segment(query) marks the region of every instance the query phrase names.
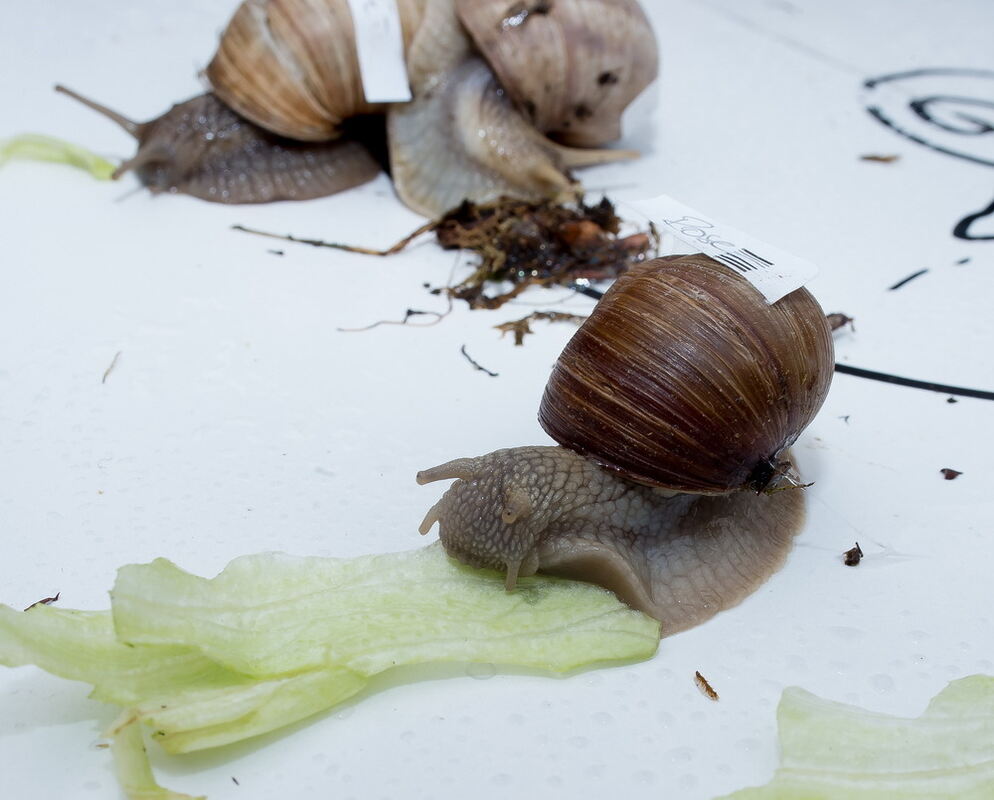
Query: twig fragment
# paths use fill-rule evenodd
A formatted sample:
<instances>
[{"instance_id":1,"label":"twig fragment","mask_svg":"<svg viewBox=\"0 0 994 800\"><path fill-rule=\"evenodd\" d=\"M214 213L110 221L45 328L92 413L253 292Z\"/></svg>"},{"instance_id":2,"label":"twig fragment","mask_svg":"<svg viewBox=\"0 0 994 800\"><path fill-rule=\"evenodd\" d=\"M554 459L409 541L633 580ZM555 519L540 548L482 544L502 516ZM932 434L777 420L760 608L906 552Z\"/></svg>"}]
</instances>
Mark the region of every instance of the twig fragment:
<instances>
[{"instance_id":1,"label":"twig fragment","mask_svg":"<svg viewBox=\"0 0 994 800\"><path fill-rule=\"evenodd\" d=\"M418 316L433 316L436 318L429 322L419 323L410 323L410 327L427 327L435 325L451 312L451 306L446 312L427 311L408 308L405 312L404 317L399 320L380 320L363 327L351 328L339 327L335 329L340 332L360 332L367 331L382 325L408 325L411 318Z\"/></svg>"},{"instance_id":2,"label":"twig fragment","mask_svg":"<svg viewBox=\"0 0 994 800\"><path fill-rule=\"evenodd\" d=\"M855 542L855 546L844 552L844 565L852 567L857 566L860 562L864 554L858 542Z\"/></svg>"},{"instance_id":3,"label":"twig fragment","mask_svg":"<svg viewBox=\"0 0 994 800\"><path fill-rule=\"evenodd\" d=\"M270 238L317 247L328 248L367 255L384 256L392 255L402 250L419 235L434 230L438 223L433 220L423 225L388 248L383 250L321 240L296 237L290 234L278 234L259 230L236 224L231 227L234 230Z\"/></svg>"},{"instance_id":4,"label":"twig fragment","mask_svg":"<svg viewBox=\"0 0 994 800\"><path fill-rule=\"evenodd\" d=\"M499 373L494 372L484 367L474 360L468 353L464 344L459 351L474 368L485 373L491 377L498 377Z\"/></svg>"},{"instance_id":5,"label":"twig fragment","mask_svg":"<svg viewBox=\"0 0 994 800\"><path fill-rule=\"evenodd\" d=\"M119 359L122 354L122 350L115 353L115 354L111 362L104 372L101 381L102 385L106 383L108 377L117 365Z\"/></svg>"},{"instance_id":6,"label":"twig fragment","mask_svg":"<svg viewBox=\"0 0 994 800\"><path fill-rule=\"evenodd\" d=\"M499 324L493 327L501 333L501 338L508 333L512 333L514 337L514 346L522 346L525 336L533 333L529 324L534 321L567 322L579 325L583 323L586 316L569 313L550 311L536 311L520 319Z\"/></svg>"}]
</instances>

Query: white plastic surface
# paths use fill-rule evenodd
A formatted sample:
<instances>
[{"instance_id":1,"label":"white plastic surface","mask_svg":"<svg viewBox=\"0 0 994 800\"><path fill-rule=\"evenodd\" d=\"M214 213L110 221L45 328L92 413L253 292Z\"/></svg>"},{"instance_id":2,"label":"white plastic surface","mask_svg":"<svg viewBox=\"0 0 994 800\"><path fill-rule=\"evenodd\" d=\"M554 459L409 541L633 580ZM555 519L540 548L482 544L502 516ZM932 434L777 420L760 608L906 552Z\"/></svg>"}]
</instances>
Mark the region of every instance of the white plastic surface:
<instances>
[{"instance_id":1,"label":"white plastic surface","mask_svg":"<svg viewBox=\"0 0 994 800\"><path fill-rule=\"evenodd\" d=\"M103 608L118 565L165 556L200 574L213 574L236 555L267 550L342 556L419 547L417 524L443 487L414 485L415 471L454 457L548 440L535 421L549 367L573 330L543 322L520 349L491 327L539 308L584 313L590 300L537 290L497 312L455 310L435 327L382 326L357 334L337 330L446 306L423 289L466 274L457 256L428 242L387 260L269 241L229 230L232 223L373 246L390 244L423 222L396 201L386 177L351 193L303 204L227 207L136 190L134 178L104 185L69 167L11 162L0 173L0 602L19 608L59 590L65 607ZM346 798L669 797L699 800L768 780L776 763L774 705L787 684L889 713L915 715L949 679L994 669L991 578L994 561L994 403L839 376L821 413L795 448L809 488L809 519L785 568L745 603L696 629L664 640L654 660L557 680L468 670L467 676L388 688L285 732L222 751L175 759L153 756L163 785L212 799ZM956 239L951 229L994 199L994 167L926 148L888 129L866 112L865 79L928 67L994 69L989 2L646 1L662 54L662 77L629 114L623 146L641 148L644 159L584 172L585 184L620 201L665 192L821 266L810 287L828 311L844 311L857 321L835 341L840 362L946 383L994 389L994 241ZM29 130L61 136L119 158L134 152L126 133L50 89L60 81L142 120L201 90L197 79L236 0L160 4L40 0L7 6L0 36L0 137ZM0 671L0 798L118 798L108 753L94 746L115 711L86 699L86 687L24 668ZM843 567L840 556L857 539L867 556L857 569ZM714 704L694 686L699 669L722 697ZM475 371L459 353L461 346L499 378ZM894 292L886 287L925 267L928 272ZM994 234L991 217L973 223L971 234ZM899 155L892 164L860 160L863 154ZM962 135L980 148L994 133ZM964 473L946 482L944 466Z\"/></svg>"}]
</instances>

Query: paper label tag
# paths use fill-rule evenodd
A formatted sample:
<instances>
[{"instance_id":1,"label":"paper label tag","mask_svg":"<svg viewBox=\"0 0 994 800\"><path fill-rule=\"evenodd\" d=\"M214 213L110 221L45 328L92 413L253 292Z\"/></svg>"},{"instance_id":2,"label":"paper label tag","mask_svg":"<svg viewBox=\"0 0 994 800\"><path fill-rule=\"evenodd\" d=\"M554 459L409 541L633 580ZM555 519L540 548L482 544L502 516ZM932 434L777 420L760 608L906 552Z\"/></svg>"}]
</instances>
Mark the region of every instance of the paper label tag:
<instances>
[{"instance_id":1,"label":"paper label tag","mask_svg":"<svg viewBox=\"0 0 994 800\"><path fill-rule=\"evenodd\" d=\"M401 25L396 0L348 0L353 21L359 65L365 99L370 103L401 102L409 101L412 97L408 83Z\"/></svg>"},{"instance_id":2,"label":"paper label tag","mask_svg":"<svg viewBox=\"0 0 994 800\"><path fill-rule=\"evenodd\" d=\"M648 217L662 233L669 233L745 277L771 304L803 285L819 272L813 263L789 254L752 236L718 222L666 195L661 195L654 198L627 203Z\"/></svg>"}]
</instances>

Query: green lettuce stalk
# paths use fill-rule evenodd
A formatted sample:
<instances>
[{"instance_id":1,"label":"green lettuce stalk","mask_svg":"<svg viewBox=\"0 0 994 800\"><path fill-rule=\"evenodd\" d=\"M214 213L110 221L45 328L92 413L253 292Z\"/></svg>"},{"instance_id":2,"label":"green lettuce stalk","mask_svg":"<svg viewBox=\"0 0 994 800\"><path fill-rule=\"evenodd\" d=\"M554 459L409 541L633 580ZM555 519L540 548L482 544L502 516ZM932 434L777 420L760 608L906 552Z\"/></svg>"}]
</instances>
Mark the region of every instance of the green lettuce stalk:
<instances>
[{"instance_id":1,"label":"green lettuce stalk","mask_svg":"<svg viewBox=\"0 0 994 800\"><path fill-rule=\"evenodd\" d=\"M111 180L116 168L114 164L82 147L60 139L40 134L24 134L0 141L0 166L12 159L33 160L67 164L85 170L98 180Z\"/></svg>"}]
</instances>

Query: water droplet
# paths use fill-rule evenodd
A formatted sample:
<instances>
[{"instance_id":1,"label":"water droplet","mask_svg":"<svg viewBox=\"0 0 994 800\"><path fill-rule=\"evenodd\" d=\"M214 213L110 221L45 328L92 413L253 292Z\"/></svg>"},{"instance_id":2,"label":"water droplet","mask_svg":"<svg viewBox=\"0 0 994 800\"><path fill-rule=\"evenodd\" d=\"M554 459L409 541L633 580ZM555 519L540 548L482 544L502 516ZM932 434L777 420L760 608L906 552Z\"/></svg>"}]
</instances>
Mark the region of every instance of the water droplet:
<instances>
[{"instance_id":1,"label":"water droplet","mask_svg":"<svg viewBox=\"0 0 994 800\"><path fill-rule=\"evenodd\" d=\"M698 778L692 774L686 774L680 777L679 785L683 789L692 789L696 787L698 783Z\"/></svg>"},{"instance_id":2,"label":"water droplet","mask_svg":"<svg viewBox=\"0 0 994 800\"><path fill-rule=\"evenodd\" d=\"M489 779L491 783L497 786L506 786L511 784L512 778L510 774L501 772L494 775Z\"/></svg>"},{"instance_id":3,"label":"water droplet","mask_svg":"<svg viewBox=\"0 0 994 800\"><path fill-rule=\"evenodd\" d=\"M745 738L739 740L737 744L739 748L747 752L751 753L759 749L760 745L759 741L754 738Z\"/></svg>"},{"instance_id":4,"label":"water droplet","mask_svg":"<svg viewBox=\"0 0 994 800\"><path fill-rule=\"evenodd\" d=\"M656 777L654 773L648 770L640 770L634 773L633 778L636 783L647 785L653 783Z\"/></svg>"},{"instance_id":5,"label":"water droplet","mask_svg":"<svg viewBox=\"0 0 994 800\"><path fill-rule=\"evenodd\" d=\"M893 691L895 687L894 681L889 675L883 674L876 674L870 677L870 684L877 693L888 693Z\"/></svg>"},{"instance_id":6,"label":"water droplet","mask_svg":"<svg viewBox=\"0 0 994 800\"><path fill-rule=\"evenodd\" d=\"M587 747L590 741L585 737L579 736L574 736L566 738L566 742L572 746L581 749Z\"/></svg>"},{"instance_id":7,"label":"water droplet","mask_svg":"<svg viewBox=\"0 0 994 800\"><path fill-rule=\"evenodd\" d=\"M674 763L690 763L694 758L694 750L688 747L680 747L669 750L666 754L669 760Z\"/></svg>"},{"instance_id":8,"label":"water droplet","mask_svg":"<svg viewBox=\"0 0 994 800\"><path fill-rule=\"evenodd\" d=\"M607 712L600 711L593 714L591 718L594 723L604 726L614 722L613 716Z\"/></svg>"},{"instance_id":9,"label":"water droplet","mask_svg":"<svg viewBox=\"0 0 994 800\"><path fill-rule=\"evenodd\" d=\"M606 767L604 763L595 763L589 765L585 768L583 773L586 778L599 778L604 774Z\"/></svg>"},{"instance_id":10,"label":"water droplet","mask_svg":"<svg viewBox=\"0 0 994 800\"><path fill-rule=\"evenodd\" d=\"M482 663L472 663L467 666L466 674L471 677L478 680L486 680L494 677L497 673L496 666L492 663L484 662Z\"/></svg>"},{"instance_id":11,"label":"water droplet","mask_svg":"<svg viewBox=\"0 0 994 800\"><path fill-rule=\"evenodd\" d=\"M860 629L846 626L835 626L828 628L831 632L841 639L845 641L853 642L861 640L865 635L865 631Z\"/></svg>"}]
</instances>

